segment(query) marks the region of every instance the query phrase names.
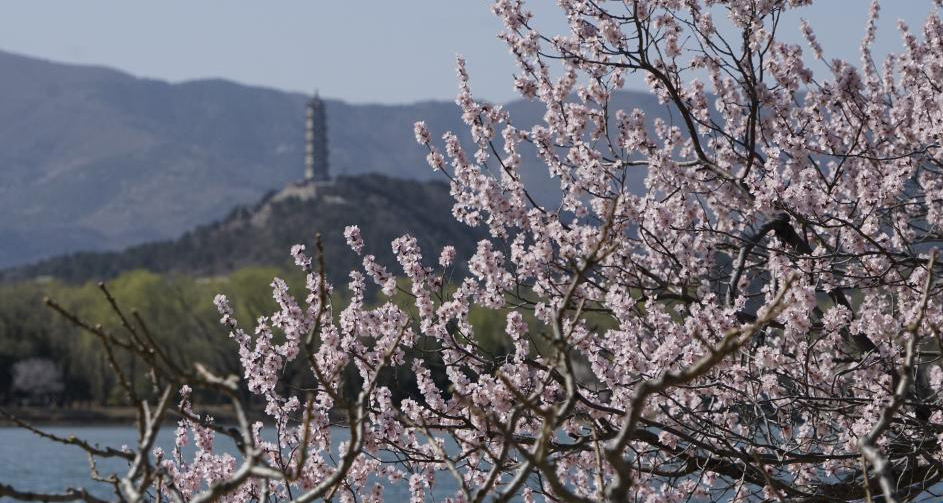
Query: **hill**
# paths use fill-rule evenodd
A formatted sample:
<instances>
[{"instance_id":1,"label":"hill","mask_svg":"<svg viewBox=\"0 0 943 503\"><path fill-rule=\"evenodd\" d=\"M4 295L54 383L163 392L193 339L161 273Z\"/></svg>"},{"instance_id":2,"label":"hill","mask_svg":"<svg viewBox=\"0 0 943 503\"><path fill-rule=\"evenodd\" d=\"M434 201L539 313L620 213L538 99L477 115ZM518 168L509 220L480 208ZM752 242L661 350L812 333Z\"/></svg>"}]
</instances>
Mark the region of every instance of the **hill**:
<instances>
[{"instance_id":1,"label":"hill","mask_svg":"<svg viewBox=\"0 0 943 503\"><path fill-rule=\"evenodd\" d=\"M134 246L120 252L82 252L54 258L0 272L0 279L8 282L50 277L73 283L111 279L126 271L141 269L157 273L178 273L198 277L221 275L249 265L294 267L289 252L291 245L305 243L312 256L315 233L321 233L329 272L333 281L345 281L348 272L361 261L346 245L343 232L346 225L359 225L366 244L365 252L376 255L379 261L389 266L395 264L390 246L392 240L407 232L416 237L431 265L445 244L455 245L460 257L470 257L483 233L455 222L451 215L452 201L446 183L431 181L421 182L390 178L379 175L363 175L354 177L341 177L332 183L318 187L318 197L306 200L294 198L275 200L269 195L253 206L239 206L219 222L198 227L179 238Z\"/></svg>"},{"instance_id":2,"label":"hill","mask_svg":"<svg viewBox=\"0 0 943 503\"><path fill-rule=\"evenodd\" d=\"M83 250L115 250L147 241L175 238L192 228L224 217L233 206L251 203L266 193L302 176L304 95L242 85L222 80L205 80L175 84L140 78L106 68L61 64L0 52L0 179L0 267L19 265L55 255ZM470 139L454 103L427 102L404 105L354 105L326 99L331 169L335 175L377 174L424 181L434 176L425 163L423 150L413 142L412 123L424 119L434 133L452 129L468 144ZM528 156L524 162L525 180L537 195L551 193L554 184L543 169ZM543 115L537 103L514 102L507 105L518 126L529 126ZM617 95L616 105L658 111L658 107L651 96L635 93Z\"/></svg>"}]
</instances>

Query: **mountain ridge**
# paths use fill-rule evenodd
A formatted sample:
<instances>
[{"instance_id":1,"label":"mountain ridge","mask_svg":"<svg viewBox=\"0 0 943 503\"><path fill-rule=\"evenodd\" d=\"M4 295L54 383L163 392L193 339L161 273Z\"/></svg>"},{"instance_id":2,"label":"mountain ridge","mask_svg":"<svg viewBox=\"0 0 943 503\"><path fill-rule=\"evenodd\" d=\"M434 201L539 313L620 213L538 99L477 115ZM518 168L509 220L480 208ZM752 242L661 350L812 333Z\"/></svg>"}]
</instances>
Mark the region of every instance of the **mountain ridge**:
<instances>
[{"instance_id":1,"label":"mountain ridge","mask_svg":"<svg viewBox=\"0 0 943 503\"><path fill-rule=\"evenodd\" d=\"M0 52L0 72L10 77L0 81L0 215L0 268L21 265L53 256L80 251L115 250L145 242L175 238L196 227L223 218L234 206L251 204L264 194L302 177L304 104L306 95L244 85L220 79L204 79L172 84L107 68L58 63ZM326 102L331 171L334 176L380 173L394 178L429 180L436 176L425 162L425 150L414 143L412 123L423 119L436 136L451 129L465 145L473 144L455 103L428 100L406 105L353 105L329 98ZM526 184L537 195L553 194L556 183L526 149L522 172ZM527 127L541 120L543 111L537 102L515 101L505 105L518 127ZM650 111L658 106L650 96L626 92L616 97L617 102Z\"/></svg>"}]
</instances>

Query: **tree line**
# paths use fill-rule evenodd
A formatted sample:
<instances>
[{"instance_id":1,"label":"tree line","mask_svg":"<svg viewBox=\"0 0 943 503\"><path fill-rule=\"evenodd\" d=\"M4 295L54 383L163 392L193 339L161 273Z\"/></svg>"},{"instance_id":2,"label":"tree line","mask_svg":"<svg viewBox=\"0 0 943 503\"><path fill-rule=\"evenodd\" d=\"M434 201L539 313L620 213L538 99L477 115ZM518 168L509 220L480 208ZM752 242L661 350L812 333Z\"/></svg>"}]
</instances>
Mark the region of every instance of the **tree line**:
<instances>
[{"instance_id":1,"label":"tree line","mask_svg":"<svg viewBox=\"0 0 943 503\"><path fill-rule=\"evenodd\" d=\"M65 408L78 408L123 405L125 400L115 375L108 366L104 349L95 335L77 326L45 305L47 298L84 320L95 320L107 331L118 334L122 329L120 318L116 315L98 282L71 284L53 279L0 284L0 403L10 405L52 405ZM215 295L223 294L232 299L236 318L248 325L277 308L271 294L272 277L283 278L292 292L304 293L304 276L299 270L267 266L248 266L225 275L201 277L177 274L159 274L143 270L128 271L107 282L108 293L128 312L136 312L159 344L176 360L190 364L198 362L223 375L241 375L242 371L234 345L212 301ZM478 341L498 356L506 354L510 346L503 334L503 319L483 310L477 310L472 316L474 324L495 337ZM144 397L150 393L146 373L148 369L131 354L119 354L117 358L139 393ZM416 384L406 368L386 376L389 386L402 396L413 393ZM303 386L305 371L300 361L285 370L286 386ZM350 387L356 388L357 375L350 374ZM400 293L399 301L407 306L409 297ZM346 299L339 296L337 302L342 306Z\"/></svg>"}]
</instances>

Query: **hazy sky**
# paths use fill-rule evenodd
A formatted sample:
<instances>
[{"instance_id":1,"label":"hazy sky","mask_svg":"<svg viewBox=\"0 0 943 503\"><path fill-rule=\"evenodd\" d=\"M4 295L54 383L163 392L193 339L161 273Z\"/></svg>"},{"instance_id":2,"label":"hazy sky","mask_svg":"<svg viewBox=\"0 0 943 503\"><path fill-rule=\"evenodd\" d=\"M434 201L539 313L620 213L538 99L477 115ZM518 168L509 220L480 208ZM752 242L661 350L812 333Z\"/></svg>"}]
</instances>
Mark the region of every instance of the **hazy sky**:
<instances>
[{"instance_id":1,"label":"hazy sky","mask_svg":"<svg viewBox=\"0 0 943 503\"><path fill-rule=\"evenodd\" d=\"M57 61L110 66L140 76L174 81L219 77L244 83L307 93L318 87L324 96L355 102L401 103L432 99L451 99L455 94L454 55L461 52L467 58L475 94L499 102L515 98L510 83L514 67L505 47L495 38L501 27L485 0L165 0L148 2L129 0L24 0L4 2L0 8L0 49ZM805 8L785 21L783 33L798 39L798 17L810 20L827 53L855 60L870 0L820 0L814 8ZM929 0L883 0L877 55L901 46L894 25L902 17L917 33L931 4ZM563 25L552 0L530 0L541 26L558 29Z\"/></svg>"}]
</instances>

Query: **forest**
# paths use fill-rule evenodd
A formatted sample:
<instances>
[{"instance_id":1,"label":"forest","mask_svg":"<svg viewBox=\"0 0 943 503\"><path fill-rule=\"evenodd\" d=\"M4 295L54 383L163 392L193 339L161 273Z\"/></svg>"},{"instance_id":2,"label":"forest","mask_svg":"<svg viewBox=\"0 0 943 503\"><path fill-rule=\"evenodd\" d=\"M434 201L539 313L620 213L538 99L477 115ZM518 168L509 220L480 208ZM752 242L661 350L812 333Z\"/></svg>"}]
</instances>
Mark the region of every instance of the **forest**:
<instances>
[{"instance_id":1,"label":"forest","mask_svg":"<svg viewBox=\"0 0 943 503\"><path fill-rule=\"evenodd\" d=\"M248 325L277 307L271 295L273 277L282 278L293 292L304 293L304 274L296 268L248 266L223 276L195 277L179 274L158 274L143 270L128 271L105 283L91 282L72 284L50 279L0 285L0 405L53 406L68 410L109 407L127 404L125 396L106 360L105 350L95 334L81 328L48 305L47 299L83 320L93 320L109 333L121 332L122 325L103 290L102 285L129 317L140 321L174 360L189 366L198 362L225 374L240 375L242 371L235 346L212 301L220 293L232 298L235 317ZM479 308L471 316L472 323L483 331L478 343L497 358L511 350L503 330L504 318ZM119 362L140 394L147 397L151 391L146 374L148 370L132 352L119 356ZM413 392L416 382L405 370L387 376L386 384L400 396ZM285 368L285 387L303 386L305 374L302 364ZM406 308L409 304L408 295L400 293L395 300ZM335 300L339 310L344 306L345 298L340 293ZM205 398L212 403L220 398L210 395ZM357 376L351 375L350 386L355 386Z\"/></svg>"}]
</instances>

